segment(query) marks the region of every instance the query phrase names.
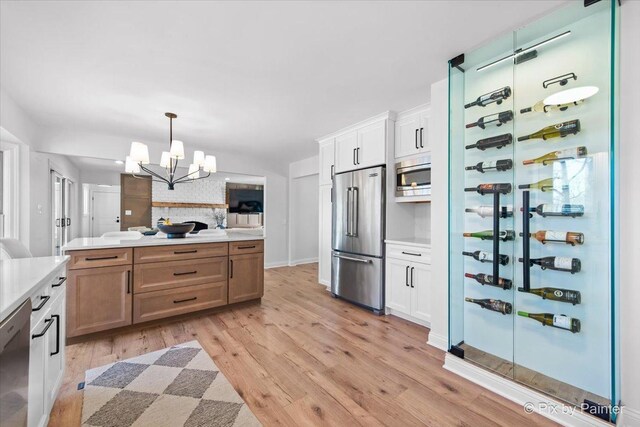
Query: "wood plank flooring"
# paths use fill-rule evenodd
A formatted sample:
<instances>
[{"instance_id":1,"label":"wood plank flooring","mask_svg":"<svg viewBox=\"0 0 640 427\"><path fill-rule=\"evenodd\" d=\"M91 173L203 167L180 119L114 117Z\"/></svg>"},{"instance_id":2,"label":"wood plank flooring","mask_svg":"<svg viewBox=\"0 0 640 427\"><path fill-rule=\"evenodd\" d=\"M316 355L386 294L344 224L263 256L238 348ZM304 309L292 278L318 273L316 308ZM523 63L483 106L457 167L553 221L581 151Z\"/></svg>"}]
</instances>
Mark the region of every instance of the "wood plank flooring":
<instances>
[{"instance_id":1,"label":"wood plank flooring","mask_svg":"<svg viewBox=\"0 0 640 427\"><path fill-rule=\"evenodd\" d=\"M197 339L264 425L307 426L325 425L332 426L476 426L555 425L541 416L524 414L523 408L443 369L444 353L426 344L429 330L392 316L375 316L371 313L334 298L317 281L317 264L303 265L265 270L265 295L261 303L213 314L201 315L102 337L67 346L67 365L63 387L52 411L49 426L73 426L81 424L82 392L77 390L77 384L83 380L85 370L180 343Z\"/></svg>"}]
</instances>

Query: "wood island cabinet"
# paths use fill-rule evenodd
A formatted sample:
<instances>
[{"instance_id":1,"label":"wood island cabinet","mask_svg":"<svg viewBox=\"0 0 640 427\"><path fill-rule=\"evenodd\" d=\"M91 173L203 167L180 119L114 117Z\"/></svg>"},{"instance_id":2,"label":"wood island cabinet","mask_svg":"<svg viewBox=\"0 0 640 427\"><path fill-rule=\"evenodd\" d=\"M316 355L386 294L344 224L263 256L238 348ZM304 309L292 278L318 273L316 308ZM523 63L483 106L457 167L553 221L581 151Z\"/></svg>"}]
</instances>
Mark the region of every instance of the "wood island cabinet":
<instances>
[{"instance_id":1,"label":"wood island cabinet","mask_svg":"<svg viewBox=\"0 0 640 427\"><path fill-rule=\"evenodd\" d=\"M163 245L150 246L72 250L68 251L72 261L68 264L67 312L68 316L67 337L74 337L124 326L261 298L264 290L264 244L261 240Z\"/></svg>"}]
</instances>

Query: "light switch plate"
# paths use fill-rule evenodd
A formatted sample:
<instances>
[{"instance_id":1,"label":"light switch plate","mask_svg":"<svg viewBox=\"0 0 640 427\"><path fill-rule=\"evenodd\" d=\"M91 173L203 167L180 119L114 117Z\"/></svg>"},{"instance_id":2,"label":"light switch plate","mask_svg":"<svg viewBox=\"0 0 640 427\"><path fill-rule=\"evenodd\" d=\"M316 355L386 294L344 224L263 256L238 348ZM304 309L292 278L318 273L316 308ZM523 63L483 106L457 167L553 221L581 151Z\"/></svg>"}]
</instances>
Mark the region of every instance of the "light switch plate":
<instances>
[{"instance_id":1,"label":"light switch plate","mask_svg":"<svg viewBox=\"0 0 640 427\"><path fill-rule=\"evenodd\" d=\"M126 216L130 216L132 215L132 211L130 210L125 210L125 214Z\"/></svg>"}]
</instances>

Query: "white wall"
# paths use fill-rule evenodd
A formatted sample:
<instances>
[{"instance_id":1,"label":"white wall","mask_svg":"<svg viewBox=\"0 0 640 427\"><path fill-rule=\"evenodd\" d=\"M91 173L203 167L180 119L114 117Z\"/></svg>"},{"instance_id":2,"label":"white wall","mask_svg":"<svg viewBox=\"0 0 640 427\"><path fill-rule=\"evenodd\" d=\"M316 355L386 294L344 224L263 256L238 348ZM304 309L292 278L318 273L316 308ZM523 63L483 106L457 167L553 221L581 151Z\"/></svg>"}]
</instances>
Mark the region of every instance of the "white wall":
<instances>
[{"instance_id":1,"label":"white wall","mask_svg":"<svg viewBox=\"0 0 640 427\"><path fill-rule=\"evenodd\" d=\"M319 225L318 221L319 193L319 160L318 155L289 164L289 265L312 262L316 262L318 258L318 245Z\"/></svg>"},{"instance_id":2,"label":"white wall","mask_svg":"<svg viewBox=\"0 0 640 427\"><path fill-rule=\"evenodd\" d=\"M637 164L640 157L640 128L637 121L640 116L640 82L638 78L640 67L640 49L638 45L640 38L640 1L624 1L620 10L621 37L620 44L620 115L619 190L620 194L619 213L619 251L620 320L621 370L621 391L622 403L626 405L620 425L640 425L640 338L637 313L640 306L640 287L638 281L638 260L640 260L640 192L638 188L640 181L640 169Z\"/></svg>"},{"instance_id":3,"label":"white wall","mask_svg":"<svg viewBox=\"0 0 640 427\"><path fill-rule=\"evenodd\" d=\"M104 170L100 170L80 169L80 178L82 183L85 184L107 185L118 186L120 185L120 173Z\"/></svg>"},{"instance_id":4,"label":"white wall","mask_svg":"<svg viewBox=\"0 0 640 427\"><path fill-rule=\"evenodd\" d=\"M314 174L293 179L290 188L290 202L291 206L290 227L291 234L290 239L290 257L289 264L293 265L312 262L316 262L318 258L319 214L318 216L319 200L319 174Z\"/></svg>"}]
</instances>

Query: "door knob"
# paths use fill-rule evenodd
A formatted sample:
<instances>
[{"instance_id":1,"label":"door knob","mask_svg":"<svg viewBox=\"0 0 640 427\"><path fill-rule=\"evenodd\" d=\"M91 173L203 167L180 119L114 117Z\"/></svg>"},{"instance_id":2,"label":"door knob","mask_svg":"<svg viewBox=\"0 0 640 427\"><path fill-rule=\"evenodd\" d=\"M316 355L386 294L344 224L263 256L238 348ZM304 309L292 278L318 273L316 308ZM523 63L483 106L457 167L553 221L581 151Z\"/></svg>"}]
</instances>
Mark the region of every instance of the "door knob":
<instances>
[{"instance_id":1,"label":"door knob","mask_svg":"<svg viewBox=\"0 0 640 427\"><path fill-rule=\"evenodd\" d=\"M116 221L114 222L119 223L120 221L120 217L118 217L120 216L116 217Z\"/></svg>"}]
</instances>

